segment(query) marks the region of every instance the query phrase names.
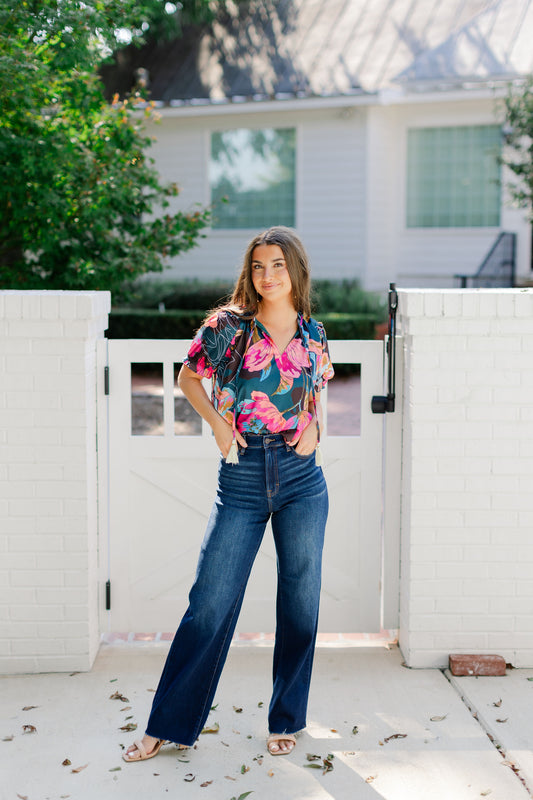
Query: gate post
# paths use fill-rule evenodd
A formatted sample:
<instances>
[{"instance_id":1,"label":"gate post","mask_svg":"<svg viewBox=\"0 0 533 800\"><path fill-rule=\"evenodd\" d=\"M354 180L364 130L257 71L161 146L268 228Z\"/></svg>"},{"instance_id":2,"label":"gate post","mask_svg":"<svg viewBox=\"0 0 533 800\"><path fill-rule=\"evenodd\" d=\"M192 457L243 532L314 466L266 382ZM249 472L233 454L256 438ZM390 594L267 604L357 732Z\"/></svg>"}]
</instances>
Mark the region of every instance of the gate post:
<instances>
[{"instance_id":1,"label":"gate post","mask_svg":"<svg viewBox=\"0 0 533 800\"><path fill-rule=\"evenodd\" d=\"M2 291L0 295L0 416L3 420L0 430L0 519L2 562L0 597L0 673L89 670L98 649L96 442L96 342L107 328L110 305L110 292Z\"/></svg>"},{"instance_id":2,"label":"gate post","mask_svg":"<svg viewBox=\"0 0 533 800\"><path fill-rule=\"evenodd\" d=\"M498 653L515 666L533 666L533 459L533 289L480 289L476 290L399 290L400 324L404 349L404 381L402 467L400 634L400 645L408 667L446 667L450 653Z\"/></svg>"}]
</instances>

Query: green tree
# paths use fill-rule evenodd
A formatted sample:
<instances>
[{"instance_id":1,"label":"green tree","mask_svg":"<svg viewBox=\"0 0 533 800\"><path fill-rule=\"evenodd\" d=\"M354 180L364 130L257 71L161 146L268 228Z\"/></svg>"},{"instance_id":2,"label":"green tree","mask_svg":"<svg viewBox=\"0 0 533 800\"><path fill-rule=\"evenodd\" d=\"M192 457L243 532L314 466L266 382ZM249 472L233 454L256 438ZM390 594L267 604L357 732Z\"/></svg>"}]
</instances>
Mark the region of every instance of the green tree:
<instances>
[{"instance_id":1,"label":"green tree","mask_svg":"<svg viewBox=\"0 0 533 800\"><path fill-rule=\"evenodd\" d=\"M183 22L208 21L212 12L207 0L186 0L176 6L156 0L0 0L0 181L0 288L117 289L122 283L148 271L162 271L166 258L193 248L209 220L209 210L198 207L189 213L169 213L169 200L179 192L176 184L164 185L146 152L152 142L143 125L155 112L138 90L128 99L106 103L97 67L123 41L141 41L144 34L177 35Z\"/></svg>"},{"instance_id":2,"label":"green tree","mask_svg":"<svg viewBox=\"0 0 533 800\"><path fill-rule=\"evenodd\" d=\"M511 171L517 179L508 187L512 197L520 207L529 209L529 216L533 221L533 76L529 76L522 84L511 86L504 102L505 124L505 146L502 161Z\"/></svg>"}]
</instances>

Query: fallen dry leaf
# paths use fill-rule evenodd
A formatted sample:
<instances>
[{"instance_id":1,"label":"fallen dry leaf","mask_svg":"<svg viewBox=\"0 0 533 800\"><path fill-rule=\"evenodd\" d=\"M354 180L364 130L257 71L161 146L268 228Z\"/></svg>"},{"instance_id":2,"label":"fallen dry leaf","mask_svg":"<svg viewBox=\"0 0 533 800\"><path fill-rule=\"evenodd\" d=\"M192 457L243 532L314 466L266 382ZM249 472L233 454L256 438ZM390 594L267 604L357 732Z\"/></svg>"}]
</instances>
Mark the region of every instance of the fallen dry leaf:
<instances>
[{"instance_id":1,"label":"fallen dry leaf","mask_svg":"<svg viewBox=\"0 0 533 800\"><path fill-rule=\"evenodd\" d=\"M337 733L338 732L337 729L331 728L330 731L334 733Z\"/></svg>"},{"instance_id":2,"label":"fallen dry leaf","mask_svg":"<svg viewBox=\"0 0 533 800\"><path fill-rule=\"evenodd\" d=\"M116 766L118 767L111 768L107 771L114 772L121 771L122 768L120 766Z\"/></svg>"},{"instance_id":3,"label":"fallen dry leaf","mask_svg":"<svg viewBox=\"0 0 533 800\"><path fill-rule=\"evenodd\" d=\"M5 737L3 737L2 741L9 742L7 741L11 741L14 739L14 735L9 735Z\"/></svg>"},{"instance_id":4,"label":"fallen dry leaf","mask_svg":"<svg viewBox=\"0 0 533 800\"><path fill-rule=\"evenodd\" d=\"M406 738L408 734L405 734L397 733L384 738L384 742L386 743L392 740L397 739Z\"/></svg>"},{"instance_id":5,"label":"fallen dry leaf","mask_svg":"<svg viewBox=\"0 0 533 800\"><path fill-rule=\"evenodd\" d=\"M254 756L253 761L255 761L258 765L262 765L264 758L262 755L259 755L255 757Z\"/></svg>"},{"instance_id":6,"label":"fallen dry leaf","mask_svg":"<svg viewBox=\"0 0 533 800\"><path fill-rule=\"evenodd\" d=\"M226 743L222 741L220 742L223 746L228 747L229 747L229 744Z\"/></svg>"},{"instance_id":7,"label":"fallen dry leaf","mask_svg":"<svg viewBox=\"0 0 533 800\"><path fill-rule=\"evenodd\" d=\"M249 767L244 764L243 763L240 770L241 774L244 774L250 771L250 767Z\"/></svg>"},{"instance_id":8,"label":"fallen dry leaf","mask_svg":"<svg viewBox=\"0 0 533 800\"><path fill-rule=\"evenodd\" d=\"M501 762L503 764L501 765L507 766L513 769L516 767L515 763L509 760L505 760Z\"/></svg>"},{"instance_id":9,"label":"fallen dry leaf","mask_svg":"<svg viewBox=\"0 0 533 800\"><path fill-rule=\"evenodd\" d=\"M505 719L497 719L496 722L501 723L506 723L508 720L508 718L503 718Z\"/></svg>"},{"instance_id":10,"label":"fallen dry leaf","mask_svg":"<svg viewBox=\"0 0 533 800\"><path fill-rule=\"evenodd\" d=\"M227 776L223 776L227 779L232 781L236 781L236 778L226 775Z\"/></svg>"},{"instance_id":11,"label":"fallen dry leaf","mask_svg":"<svg viewBox=\"0 0 533 800\"><path fill-rule=\"evenodd\" d=\"M500 697L499 701L494 702L491 704L495 707L501 707L502 703L502 699Z\"/></svg>"},{"instance_id":12,"label":"fallen dry leaf","mask_svg":"<svg viewBox=\"0 0 533 800\"><path fill-rule=\"evenodd\" d=\"M29 705L31 706L26 706L21 709L24 711L28 711L37 708L39 708L39 706L33 705Z\"/></svg>"},{"instance_id":13,"label":"fallen dry leaf","mask_svg":"<svg viewBox=\"0 0 533 800\"><path fill-rule=\"evenodd\" d=\"M269 778L274 776L274 772L275 771L271 770L268 773Z\"/></svg>"},{"instance_id":14,"label":"fallen dry leaf","mask_svg":"<svg viewBox=\"0 0 533 800\"><path fill-rule=\"evenodd\" d=\"M359 730L357 725L355 725L352 729L352 735L356 735L357 734Z\"/></svg>"},{"instance_id":15,"label":"fallen dry leaf","mask_svg":"<svg viewBox=\"0 0 533 800\"><path fill-rule=\"evenodd\" d=\"M24 735L25 734L32 734L37 732L36 726L28 724L26 724L22 726Z\"/></svg>"},{"instance_id":16,"label":"fallen dry leaf","mask_svg":"<svg viewBox=\"0 0 533 800\"><path fill-rule=\"evenodd\" d=\"M211 780L209 781L205 781L204 783L200 784L201 788L207 787L208 786L212 784L214 782Z\"/></svg>"},{"instance_id":17,"label":"fallen dry leaf","mask_svg":"<svg viewBox=\"0 0 533 800\"><path fill-rule=\"evenodd\" d=\"M112 694L109 699L114 700L119 700L122 702L128 703L129 699L123 695L117 690L117 691Z\"/></svg>"},{"instance_id":18,"label":"fallen dry leaf","mask_svg":"<svg viewBox=\"0 0 533 800\"><path fill-rule=\"evenodd\" d=\"M125 707L120 709L121 712L125 712L131 710L132 707L130 706L125 706Z\"/></svg>"},{"instance_id":19,"label":"fallen dry leaf","mask_svg":"<svg viewBox=\"0 0 533 800\"><path fill-rule=\"evenodd\" d=\"M484 797L490 795L492 792L493 791L489 789L481 792L480 795Z\"/></svg>"},{"instance_id":20,"label":"fallen dry leaf","mask_svg":"<svg viewBox=\"0 0 533 800\"><path fill-rule=\"evenodd\" d=\"M66 757L62 763L63 766L70 766L72 762L67 758Z\"/></svg>"},{"instance_id":21,"label":"fallen dry leaf","mask_svg":"<svg viewBox=\"0 0 533 800\"><path fill-rule=\"evenodd\" d=\"M384 746L384 742L380 740L379 743L378 741L379 746Z\"/></svg>"},{"instance_id":22,"label":"fallen dry leaf","mask_svg":"<svg viewBox=\"0 0 533 800\"><path fill-rule=\"evenodd\" d=\"M155 693L156 689L150 688L146 690L149 692Z\"/></svg>"},{"instance_id":23,"label":"fallen dry leaf","mask_svg":"<svg viewBox=\"0 0 533 800\"><path fill-rule=\"evenodd\" d=\"M17 797L21 799L19 800L28 800L28 797L26 796L20 795L22 794L17 793Z\"/></svg>"},{"instance_id":24,"label":"fallen dry leaf","mask_svg":"<svg viewBox=\"0 0 533 800\"><path fill-rule=\"evenodd\" d=\"M137 729L137 725L136 723L132 723L130 722L125 725L120 727L119 730L121 730L127 732L135 731Z\"/></svg>"},{"instance_id":25,"label":"fallen dry leaf","mask_svg":"<svg viewBox=\"0 0 533 800\"><path fill-rule=\"evenodd\" d=\"M370 776L365 779L365 782L370 783L374 781L377 776L377 775L375 776Z\"/></svg>"},{"instance_id":26,"label":"fallen dry leaf","mask_svg":"<svg viewBox=\"0 0 533 800\"><path fill-rule=\"evenodd\" d=\"M244 708L240 707L233 706L233 711L234 709L235 713L242 713L243 709Z\"/></svg>"},{"instance_id":27,"label":"fallen dry leaf","mask_svg":"<svg viewBox=\"0 0 533 800\"><path fill-rule=\"evenodd\" d=\"M87 768L88 764L87 762L87 764L80 766L71 770L71 774L72 773L76 774L79 773L86 768Z\"/></svg>"},{"instance_id":28,"label":"fallen dry leaf","mask_svg":"<svg viewBox=\"0 0 533 800\"><path fill-rule=\"evenodd\" d=\"M311 762L315 761L319 761L321 760L321 756L319 755L308 753L306 755L306 759Z\"/></svg>"},{"instance_id":29,"label":"fallen dry leaf","mask_svg":"<svg viewBox=\"0 0 533 800\"><path fill-rule=\"evenodd\" d=\"M232 732L237 735L240 735L240 731L236 730L237 729L232 729Z\"/></svg>"},{"instance_id":30,"label":"fallen dry leaf","mask_svg":"<svg viewBox=\"0 0 533 800\"><path fill-rule=\"evenodd\" d=\"M447 715L442 715L444 716L434 716L430 717L430 721L434 722L438 722L442 721L446 719Z\"/></svg>"},{"instance_id":31,"label":"fallen dry leaf","mask_svg":"<svg viewBox=\"0 0 533 800\"><path fill-rule=\"evenodd\" d=\"M195 780L195 776L191 773L189 773L185 775L183 780L187 782L191 782Z\"/></svg>"},{"instance_id":32,"label":"fallen dry leaf","mask_svg":"<svg viewBox=\"0 0 533 800\"><path fill-rule=\"evenodd\" d=\"M258 703L258 708L262 708L264 704L264 703L265 702L261 701L259 702ZM528 680L530 680L529 678ZM533 680L532 678L531 680Z\"/></svg>"},{"instance_id":33,"label":"fallen dry leaf","mask_svg":"<svg viewBox=\"0 0 533 800\"><path fill-rule=\"evenodd\" d=\"M334 757L333 754L328 754L328 756L327 757L323 759L323 775L333 770L333 764L332 762Z\"/></svg>"},{"instance_id":34,"label":"fallen dry leaf","mask_svg":"<svg viewBox=\"0 0 533 800\"><path fill-rule=\"evenodd\" d=\"M218 733L220 728L219 723L216 722L211 725L204 727L204 729L200 732L203 734L214 734Z\"/></svg>"}]
</instances>

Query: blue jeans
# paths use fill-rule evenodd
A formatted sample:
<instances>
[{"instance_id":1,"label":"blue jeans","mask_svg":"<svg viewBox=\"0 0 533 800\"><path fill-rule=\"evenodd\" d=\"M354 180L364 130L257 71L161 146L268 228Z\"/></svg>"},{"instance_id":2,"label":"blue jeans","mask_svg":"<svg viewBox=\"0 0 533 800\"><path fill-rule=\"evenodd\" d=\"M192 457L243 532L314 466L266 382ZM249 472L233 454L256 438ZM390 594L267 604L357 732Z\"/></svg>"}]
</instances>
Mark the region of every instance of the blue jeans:
<instances>
[{"instance_id":1,"label":"blue jeans","mask_svg":"<svg viewBox=\"0 0 533 800\"><path fill-rule=\"evenodd\" d=\"M299 456L279 434L261 436L246 434L247 448L240 448L239 465L220 463L218 490L201 550L195 580L189 596L189 605L171 646L154 699L146 731L149 735L187 745L194 743L204 727L233 635L250 572L270 516L277 555L278 582L276 611L277 621L273 665L273 693L269 709L269 731L275 733L293 733L305 727L308 696L318 619L323 539L328 510L328 496L322 469L315 464L315 456Z\"/></svg>"}]
</instances>

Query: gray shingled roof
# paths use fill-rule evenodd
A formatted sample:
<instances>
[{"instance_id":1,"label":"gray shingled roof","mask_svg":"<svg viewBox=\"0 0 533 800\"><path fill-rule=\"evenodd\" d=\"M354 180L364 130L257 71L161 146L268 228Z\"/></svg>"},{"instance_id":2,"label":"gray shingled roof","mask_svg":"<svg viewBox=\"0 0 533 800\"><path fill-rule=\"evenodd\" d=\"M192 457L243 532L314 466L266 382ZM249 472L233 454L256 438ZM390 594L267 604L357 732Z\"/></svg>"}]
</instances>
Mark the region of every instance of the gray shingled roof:
<instances>
[{"instance_id":1,"label":"gray shingled roof","mask_svg":"<svg viewBox=\"0 0 533 800\"><path fill-rule=\"evenodd\" d=\"M214 102L237 97L264 99L283 95L302 97L373 92L400 85L408 89L435 84L441 88L467 81L495 81L533 71L533 0L364 0L250 0L246 3L231 5L209 29L189 33L183 40L150 46L130 57L130 67L146 67L150 73L152 99L168 103L196 98Z\"/></svg>"}]
</instances>

